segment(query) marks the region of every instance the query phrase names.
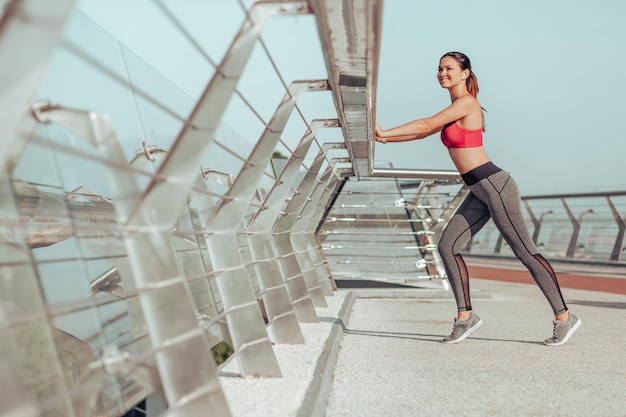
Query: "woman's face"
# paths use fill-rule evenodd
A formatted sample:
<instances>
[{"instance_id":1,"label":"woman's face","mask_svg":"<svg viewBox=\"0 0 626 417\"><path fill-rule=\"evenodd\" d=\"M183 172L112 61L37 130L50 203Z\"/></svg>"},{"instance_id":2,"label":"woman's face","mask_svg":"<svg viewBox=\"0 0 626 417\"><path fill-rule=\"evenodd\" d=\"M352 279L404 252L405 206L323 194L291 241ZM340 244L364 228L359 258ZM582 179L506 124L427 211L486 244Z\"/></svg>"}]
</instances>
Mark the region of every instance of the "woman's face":
<instances>
[{"instance_id":1,"label":"woman's face","mask_svg":"<svg viewBox=\"0 0 626 417\"><path fill-rule=\"evenodd\" d=\"M454 57L446 56L441 59L438 69L437 77L440 84L443 88L450 88L455 86L464 81L461 79L465 76L467 71L462 71L461 67L459 63Z\"/></svg>"}]
</instances>

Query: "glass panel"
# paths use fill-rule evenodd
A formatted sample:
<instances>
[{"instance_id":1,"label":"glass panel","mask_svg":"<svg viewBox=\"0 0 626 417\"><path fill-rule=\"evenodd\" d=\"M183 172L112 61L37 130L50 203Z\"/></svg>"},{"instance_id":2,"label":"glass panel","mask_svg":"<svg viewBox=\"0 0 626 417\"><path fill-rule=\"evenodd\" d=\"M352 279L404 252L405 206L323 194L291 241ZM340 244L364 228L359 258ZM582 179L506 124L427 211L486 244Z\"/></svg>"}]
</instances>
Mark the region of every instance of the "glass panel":
<instances>
[{"instance_id":1,"label":"glass panel","mask_svg":"<svg viewBox=\"0 0 626 417\"><path fill-rule=\"evenodd\" d=\"M141 135L133 138L124 138L123 146L128 154L134 157L137 151L142 149L142 143L145 142L147 146L155 146L162 151L170 148L183 127L186 119L193 109L194 100L165 77L127 48L122 46L121 51L128 73L129 81L133 90L133 97L135 101L137 115L142 129ZM165 153L155 153L154 169L156 170L165 157Z\"/></svg>"}]
</instances>

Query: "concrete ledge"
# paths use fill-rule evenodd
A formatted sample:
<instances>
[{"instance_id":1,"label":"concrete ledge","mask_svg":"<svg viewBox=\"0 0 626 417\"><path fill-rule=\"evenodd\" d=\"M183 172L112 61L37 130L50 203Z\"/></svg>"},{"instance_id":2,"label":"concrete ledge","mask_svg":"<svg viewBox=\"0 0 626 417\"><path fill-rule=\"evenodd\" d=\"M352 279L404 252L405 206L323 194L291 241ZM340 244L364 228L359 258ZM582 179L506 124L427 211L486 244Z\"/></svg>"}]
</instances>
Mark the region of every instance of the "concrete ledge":
<instances>
[{"instance_id":1,"label":"concrete ledge","mask_svg":"<svg viewBox=\"0 0 626 417\"><path fill-rule=\"evenodd\" d=\"M326 341L321 354L318 359L312 380L308 388L301 406L296 416L299 417L324 417L326 414L327 403L332 390L332 382L333 378L341 341L345 331L345 323L348 321L356 296L353 291L346 294L343 304L338 313L337 318L327 317L320 317L320 322L327 321L333 322L333 327Z\"/></svg>"},{"instance_id":2,"label":"concrete ledge","mask_svg":"<svg viewBox=\"0 0 626 417\"><path fill-rule=\"evenodd\" d=\"M297 415L311 415L313 409L317 410L314 415L324 415L329 396L340 344L343 340L343 322L352 311L354 301L349 299L350 293L343 291L337 291L331 297L327 297L327 307L316 307L316 313L319 319L318 323L301 323L300 326L305 340L304 344L273 344L274 351L282 372L282 377L267 377L247 376L242 374L235 354L226 362L219 367L219 378L231 412L231 417L293 417Z\"/></svg>"}]
</instances>

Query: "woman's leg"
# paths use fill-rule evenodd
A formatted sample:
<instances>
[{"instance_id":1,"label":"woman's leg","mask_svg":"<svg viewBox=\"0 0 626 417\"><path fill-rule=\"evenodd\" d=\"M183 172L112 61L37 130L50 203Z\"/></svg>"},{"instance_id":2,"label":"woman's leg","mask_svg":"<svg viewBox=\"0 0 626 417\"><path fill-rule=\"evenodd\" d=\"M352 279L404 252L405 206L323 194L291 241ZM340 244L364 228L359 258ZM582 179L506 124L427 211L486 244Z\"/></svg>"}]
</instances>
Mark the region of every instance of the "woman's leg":
<instances>
[{"instance_id":1,"label":"woman's leg","mask_svg":"<svg viewBox=\"0 0 626 417\"><path fill-rule=\"evenodd\" d=\"M472 310L469 285L469 274L465 263L460 253L470 240L491 218L486 204L481 201L470 192L466 199L446 226L438 243L438 249L447 274L450 285L455 297L460 319L466 318L469 314L462 314Z\"/></svg>"},{"instance_id":2,"label":"woman's leg","mask_svg":"<svg viewBox=\"0 0 626 417\"><path fill-rule=\"evenodd\" d=\"M488 204L492 219L505 240L522 263L526 266L553 309L555 316L567 318L567 307L560 290L556 275L548 261L540 254L532 239L522 212L520 194L517 185L508 172L501 171L472 186L472 190L478 198Z\"/></svg>"}]
</instances>

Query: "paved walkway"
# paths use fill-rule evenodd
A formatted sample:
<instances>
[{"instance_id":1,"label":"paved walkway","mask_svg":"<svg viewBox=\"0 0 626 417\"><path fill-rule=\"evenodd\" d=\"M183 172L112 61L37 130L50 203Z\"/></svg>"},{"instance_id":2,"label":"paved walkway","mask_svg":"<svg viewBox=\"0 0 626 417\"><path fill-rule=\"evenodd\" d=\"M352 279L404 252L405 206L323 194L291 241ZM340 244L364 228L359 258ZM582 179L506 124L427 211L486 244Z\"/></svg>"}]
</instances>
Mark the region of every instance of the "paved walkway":
<instances>
[{"instance_id":1,"label":"paved walkway","mask_svg":"<svg viewBox=\"0 0 626 417\"><path fill-rule=\"evenodd\" d=\"M441 290L435 282L427 289L388 288L339 290L328 300L328 308L316 309L321 322L302 325L306 345L275 345L275 351L283 373L283 378L241 378L235 359L220 368L222 386L234 417L245 417L438 416L626 416L626 338L624 329L626 321L626 295L569 288L562 289L570 308L584 321L581 328L565 346L545 347L541 341L552 334L551 310L536 285L472 278L473 307L485 324L467 340L457 345L441 344L439 340L450 332L456 309L451 292Z\"/></svg>"},{"instance_id":2,"label":"paved walkway","mask_svg":"<svg viewBox=\"0 0 626 417\"><path fill-rule=\"evenodd\" d=\"M563 292L571 310L579 316L584 324L566 345L559 347L547 347L541 342L552 333L551 309L535 285L472 279L472 289L491 296L473 299L473 307L485 322L481 329L461 344L449 346L438 341L450 332L456 308L452 298L357 298L346 323L326 413L327 417L356 416L626 416L626 339L624 328L626 321L626 295L564 288Z\"/></svg>"}]
</instances>

